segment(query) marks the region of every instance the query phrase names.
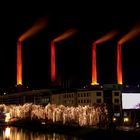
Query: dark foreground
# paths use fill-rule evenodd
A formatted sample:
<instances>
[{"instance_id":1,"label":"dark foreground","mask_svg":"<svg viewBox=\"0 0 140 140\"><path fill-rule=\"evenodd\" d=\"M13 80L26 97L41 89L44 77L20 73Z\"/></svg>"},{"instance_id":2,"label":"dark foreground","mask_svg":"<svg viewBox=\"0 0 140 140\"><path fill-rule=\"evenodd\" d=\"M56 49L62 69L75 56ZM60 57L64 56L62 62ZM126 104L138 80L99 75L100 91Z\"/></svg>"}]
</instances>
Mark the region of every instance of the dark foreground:
<instances>
[{"instance_id":1,"label":"dark foreground","mask_svg":"<svg viewBox=\"0 0 140 140\"><path fill-rule=\"evenodd\" d=\"M74 125L66 125L58 124L46 123L35 120L21 120L12 123L6 124L2 124L4 125L8 125L12 126L21 127L25 129L28 129L35 132L45 133L43 132L51 133L55 132L56 133L64 134L77 137L88 140L99 139L110 139L114 140L131 139L135 139L140 137L140 131L138 130L134 130L128 131L120 129L116 129L113 127L111 127L108 129L88 127L81 127Z\"/></svg>"}]
</instances>

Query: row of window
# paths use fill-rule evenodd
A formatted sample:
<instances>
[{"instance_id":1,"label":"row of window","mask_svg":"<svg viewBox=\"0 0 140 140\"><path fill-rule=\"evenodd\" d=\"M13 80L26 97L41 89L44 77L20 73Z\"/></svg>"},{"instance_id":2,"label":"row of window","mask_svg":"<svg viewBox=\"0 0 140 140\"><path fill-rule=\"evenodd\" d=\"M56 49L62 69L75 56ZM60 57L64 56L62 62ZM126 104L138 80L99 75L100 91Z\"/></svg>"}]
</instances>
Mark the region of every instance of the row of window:
<instances>
[{"instance_id":1,"label":"row of window","mask_svg":"<svg viewBox=\"0 0 140 140\"><path fill-rule=\"evenodd\" d=\"M89 99L85 100L78 100L78 103L91 103L91 100L87 100Z\"/></svg>"},{"instance_id":2,"label":"row of window","mask_svg":"<svg viewBox=\"0 0 140 140\"><path fill-rule=\"evenodd\" d=\"M91 95L88 93L78 93L78 97L87 97ZM102 92L96 92L96 96L101 96L102 94Z\"/></svg>"},{"instance_id":3,"label":"row of window","mask_svg":"<svg viewBox=\"0 0 140 140\"><path fill-rule=\"evenodd\" d=\"M91 95L88 93L78 93L78 97L87 97ZM66 94L65 93L64 98L69 98L74 97L74 96L73 92L72 94ZM102 92L96 92L96 96L101 96L102 94ZM119 96L119 92L114 92L114 96Z\"/></svg>"},{"instance_id":4,"label":"row of window","mask_svg":"<svg viewBox=\"0 0 140 140\"><path fill-rule=\"evenodd\" d=\"M63 97L66 98L73 98L74 96L73 92L72 94L64 94Z\"/></svg>"},{"instance_id":5,"label":"row of window","mask_svg":"<svg viewBox=\"0 0 140 140\"><path fill-rule=\"evenodd\" d=\"M74 102L74 100L64 100L64 104L73 104Z\"/></svg>"},{"instance_id":6,"label":"row of window","mask_svg":"<svg viewBox=\"0 0 140 140\"><path fill-rule=\"evenodd\" d=\"M87 99L88 100L78 100L78 103L91 103L91 100ZM102 103L102 100L101 99L97 99L96 102L97 103Z\"/></svg>"},{"instance_id":7,"label":"row of window","mask_svg":"<svg viewBox=\"0 0 140 140\"><path fill-rule=\"evenodd\" d=\"M87 97L91 95L88 93L78 93L78 97Z\"/></svg>"},{"instance_id":8,"label":"row of window","mask_svg":"<svg viewBox=\"0 0 140 140\"><path fill-rule=\"evenodd\" d=\"M88 93L78 93L78 97L89 97L91 95ZM74 93L70 94L66 94L62 96L65 98L73 98L74 97ZM102 96L102 92L96 92L96 96ZM119 92L114 92L114 96L119 96Z\"/></svg>"}]
</instances>

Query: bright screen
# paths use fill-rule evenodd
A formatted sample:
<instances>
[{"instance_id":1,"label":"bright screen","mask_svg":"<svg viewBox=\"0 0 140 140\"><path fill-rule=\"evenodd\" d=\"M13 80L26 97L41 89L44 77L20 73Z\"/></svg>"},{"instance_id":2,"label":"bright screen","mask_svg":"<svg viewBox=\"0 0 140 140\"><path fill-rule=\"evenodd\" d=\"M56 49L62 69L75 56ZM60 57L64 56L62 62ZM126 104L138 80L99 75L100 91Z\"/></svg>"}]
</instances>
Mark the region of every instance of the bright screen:
<instances>
[{"instance_id":1,"label":"bright screen","mask_svg":"<svg viewBox=\"0 0 140 140\"><path fill-rule=\"evenodd\" d=\"M122 108L125 109L140 109L140 93L122 93Z\"/></svg>"}]
</instances>

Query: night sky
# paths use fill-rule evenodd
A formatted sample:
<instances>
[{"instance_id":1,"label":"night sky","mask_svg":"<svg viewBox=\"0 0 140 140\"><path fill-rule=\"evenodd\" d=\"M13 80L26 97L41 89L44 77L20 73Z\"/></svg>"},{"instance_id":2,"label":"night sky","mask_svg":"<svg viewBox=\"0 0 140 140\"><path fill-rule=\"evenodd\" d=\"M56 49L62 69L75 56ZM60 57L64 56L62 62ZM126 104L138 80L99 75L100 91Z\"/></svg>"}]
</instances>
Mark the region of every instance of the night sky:
<instances>
[{"instance_id":1,"label":"night sky","mask_svg":"<svg viewBox=\"0 0 140 140\"><path fill-rule=\"evenodd\" d=\"M136 8L131 6L129 7L120 7L101 4L88 6L91 4L86 5L77 3L68 3L60 6L56 4L55 5L51 4L46 5L42 4L35 4L31 5L24 4L23 7L18 7L22 4L19 3L18 6L12 7L5 5L5 10L1 10L0 13L1 23L0 21L1 29L0 66L0 88L8 88L16 85L16 52L17 42L18 38L34 24L40 17L48 16L48 26L42 31L30 38L26 40L22 43L23 65L23 84L33 88L46 88L51 85L50 74L50 41L68 29L73 28L78 28L79 32L72 37L59 43L56 43L56 51L57 73L58 79L64 82L69 81L73 87L77 87L92 83L91 82L91 43L98 39L108 32L115 29L119 31L118 36L111 40L97 46L97 60L98 82L102 84L106 84L107 83L111 84L117 83L116 67L116 63L117 43L120 38L128 32L129 32L133 25L140 21L140 17L139 15L140 11ZM140 84L140 54L140 35L130 41L124 44L122 49L123 73L123 80L125 84ZM135 10L131 9L135 8Z\"/></svg>"}]
</instances>

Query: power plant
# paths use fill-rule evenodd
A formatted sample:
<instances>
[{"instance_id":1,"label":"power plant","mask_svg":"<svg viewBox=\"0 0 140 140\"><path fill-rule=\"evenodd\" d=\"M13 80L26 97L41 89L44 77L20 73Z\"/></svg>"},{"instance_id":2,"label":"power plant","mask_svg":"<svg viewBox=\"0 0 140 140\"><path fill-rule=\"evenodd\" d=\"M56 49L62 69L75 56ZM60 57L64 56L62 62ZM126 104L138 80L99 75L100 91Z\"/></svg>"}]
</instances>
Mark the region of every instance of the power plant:
<instances>
[{"instance_id":1,"label":"power plant","mask_svg":"<svg viewBox=\"0 0 140 140\"><path fill-rule=\"evenodd\" d=\"M21 45L23 41L29 38L45 28L48 24L46 18L38 21L28 30L19 37L17 45L17 85L23 85L22 74L22 45ZM122 57L122 44L132 39L136 36L140 34L140 29L138 25L137 25L127 34L122 37L118 42L117 49L117 84L118 84L122 85L123 83ZM96 56L97 55L96 48L98 44L101 44L112 39L118 35L118 31L111 31L103 36L92 43L92 59L91 82L92 80L91 85L99 85L100 81L98 81L97 74L97 61L98 63ZM50 57L51 55L50 61L51 59L51 67L50 65L51 73L51 82L53 82L57 81L57 76L56 59L56 50L55 48L57 43L64 40L69 38L77 33L79 31L76 29L70 29L60 35L51 41L51 47L50 49L51 53Z\"/></svg>"},{"instance_id":2,"label":"power plant","mask_svg":"<svg viewBox=\"0 0 140 140\"><path fill-rule=\"evenodd\" d=\"M140 30L139 26L133 28L130 32L122 37L116 44L117 56L115 64L117 63L117 73L113 76L118 78L116 84L105 84L105 83L101 85L98 76L100 76L100 71L97 67L98 62L97 57L98 54L97 49L98 45L102 44L108 41L110 41L118 35L119 31L113 31L109 32L98 39L92 42L91 55L91 83L81 88L72 88L64 87L56 89L55 87L50 89L43 89L27 91L23 91L19 92L10 95L5 95L0 96L0 102L7 104L23 104L28 103L41 104L43 105L51 103L56 105L73 106L71 107L82 106L87 106L102 105L104 104L110 106L112 113L111 118L115 122L118 118L118 121L122 117L126 123L133 112L128 113L127 113L127 109L134 109L139 108L139 100L135 97L140 97L140 94L136 93L132 90L128 89L131 94L132 95L128 94L126 90L128 88L124 87L123 77L122 56L122 47L124 43L132 39L140 34ZM41 20L35 24L28 30L19 37L17 44L17 85L25 86L22 77L23 72L22 69L22 44L23 42L42 30L47 26L47 21ZM57 82L58 78L57 66L56 62L57 58L57 54L56 50L57 44L75 35L79 30L75 29L70 29L58 36L53 39L49 40L50 45L49 49L50 57L50 67L49 65L50 73L50 77L52 85ZM131 99L131 96L136 100L132 102L130 106L127 98ZM139 93L140 91L139 85L137 89ZM128 115L125 116L126 112Z\"/></svg>"}]
</instances>

